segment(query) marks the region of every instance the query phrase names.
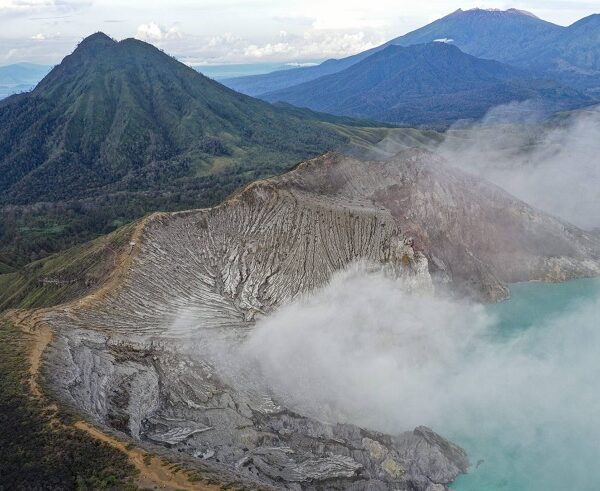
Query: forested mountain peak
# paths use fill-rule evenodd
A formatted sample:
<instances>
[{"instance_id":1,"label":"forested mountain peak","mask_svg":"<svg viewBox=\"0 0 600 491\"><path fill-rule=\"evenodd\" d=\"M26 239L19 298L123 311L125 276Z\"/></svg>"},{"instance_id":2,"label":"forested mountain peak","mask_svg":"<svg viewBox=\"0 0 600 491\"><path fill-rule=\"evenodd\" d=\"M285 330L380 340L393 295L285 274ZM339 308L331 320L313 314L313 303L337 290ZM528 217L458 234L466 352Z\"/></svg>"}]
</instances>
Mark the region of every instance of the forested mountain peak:
<instances>
[{"instance_id":1,"label":"forested mountain peak","mask_svg":"<svg viewBox=\"0 0 600 491\"><path fill-rule=\"evenodd\" d=\"M110 231L119 221L129 220L150 210L187 208L213 204L249 180L282 172L304 158L318 154L345 141L337 132L324 126L315 114L277 107L235 92L201 74L151 45L133 38L116 42L103 33L96 33L84 40L30 92L5 99L0 106L0 206L25 206L28 214L34 203L71 203L80 199L75 216L88 209L94 216L92 228L100 232ZM30 217L21 225L18 217L0 231L0 245L18 239L20 229L38 221ZM73 235L68 231L44 219L39 227ZM56 220L71 222L70 214L62 210ZM50 243L44 250L52 250Z\"/></svg>"}]
</instances>

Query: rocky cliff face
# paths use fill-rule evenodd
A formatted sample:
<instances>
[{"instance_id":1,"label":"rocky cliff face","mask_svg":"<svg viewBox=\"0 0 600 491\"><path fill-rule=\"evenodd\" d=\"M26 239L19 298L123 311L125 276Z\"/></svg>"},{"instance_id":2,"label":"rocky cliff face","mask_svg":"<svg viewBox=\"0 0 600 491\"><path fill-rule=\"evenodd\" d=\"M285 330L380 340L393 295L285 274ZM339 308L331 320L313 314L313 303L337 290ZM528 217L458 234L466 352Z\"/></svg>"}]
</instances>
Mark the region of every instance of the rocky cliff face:
<instances>
[{"instance_id":1,"label":"rocky cliff face","mask_svg":"<svg viewBox=\"0 0 600 491\"><path fill-rule=\"evenodd\" d=\"M598 240L534 210L492 186L448 168L430 154L411 151L387 162L363 162L331 153L302 164L288 174L248 186L216 208L171 214L158 214L148 221L121 283L113 289L49 312L45 318L58 334L46 356L46 379L57 395L97 422L128 434L141 441L163 445L192 456L222 472L238 476L261 487L296 489L380 489L441 490L468 466L465 452L425 427L393 437L347 425L317 421L286 408L251 371L231 371L229 352L246 337L256 318L326 283L333 273L359 260L400 280L409 290L430 291L443 282L490 301L506 296L505 280L558 279L599 273Z\"/></svg>"}]
</instances>

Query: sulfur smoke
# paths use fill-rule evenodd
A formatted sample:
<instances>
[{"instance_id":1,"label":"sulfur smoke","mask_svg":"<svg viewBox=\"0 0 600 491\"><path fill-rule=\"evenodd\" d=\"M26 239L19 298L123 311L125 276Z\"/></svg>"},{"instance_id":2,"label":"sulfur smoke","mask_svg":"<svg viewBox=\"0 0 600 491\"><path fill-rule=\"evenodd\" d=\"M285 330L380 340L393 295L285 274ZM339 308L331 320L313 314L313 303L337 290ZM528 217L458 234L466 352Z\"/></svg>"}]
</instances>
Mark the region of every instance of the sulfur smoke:
<instances>
[{"instance_id":1,"label":"sulfur smoke","mask_svg":"<svg viewBox=\"0 0 600 491\"><path fill-rule=\"evenodd\" d=\"M600 228L600 108L595 108L581 111L543 123L539 122L535 109L529 102L494 108L479 123L465 128L454 128L448 131L444 140L436 150L453 165L480 176L498 185L527 203L585 229Z\"/></svg>"},{"instance_id":2,"label":"sulfur smoke","mask_svg":"<svg viewBox=\"0 0 600 491\"><path fill-rule=\"evenodd\" d=\"M328 421L348 422L395 434L424 424L466 446L473 464L481 459L504 479L508 476L522 485L510 489L544 490L595 489L600 477L597 461L600 457L600 403L598 381L600 373L600 330L596 327L600 309L600 292L585 302L573 303L560 316L551 316L521 332L507 335L499 320L477 304L405 293L399 282L355 268L335 276L326 287L283 308L260 322L237 354L256 373L260 373L277 398L298 411Z\"/></svg>"},{"instance_id":3,"label":"sulfur smoke","mask_svg":"<svg viewBox=\"0 0 600 491\"><path fill-rule=\"evenodd\" d=\"M390 433L406 431L423 424L466 447L474 464L481 460L482 481L460 489L529 491L598 490L600 481L600 384L600 328L600 283L589 283L594 290L586 300L573 301L551 315L541 315L525 329L511 331L489 308L455 298L407 293L401 283L357 265L334 276L328 285L285 306L258 322L251 332L232 349L230 339L204 339L201 343L231 379L258 392L268 390L283 404L303 414L331 422L346 422ZM441 142L430 141L427 145L454 166L486 178L528 203L585 229L600 228L600 110L581 111L555 121L540 123L535 106L519 104L495 108L478 124L452 128ZM407 143L389 138L372 151L374 159L395 153Z\"/></svg>"},{"instance_id":4,"label":"sulfur smoke","mask_svg":"<svg viewBox=\"0 0 600 491\"><path fill-rule=\"evenodd\" d=\"M585 229L600 229L600 106L548 119L542 108L530 101L495 107L481 120L474 123L458 123L441 136L424 133L418 138L399 132L392 132L380 142L372 146L360 156L372 159L383 159L392 157L407 147L421 146L442 156L453 166L494 183L525 202L566 221Z\"/></svg>"}]
</instances>

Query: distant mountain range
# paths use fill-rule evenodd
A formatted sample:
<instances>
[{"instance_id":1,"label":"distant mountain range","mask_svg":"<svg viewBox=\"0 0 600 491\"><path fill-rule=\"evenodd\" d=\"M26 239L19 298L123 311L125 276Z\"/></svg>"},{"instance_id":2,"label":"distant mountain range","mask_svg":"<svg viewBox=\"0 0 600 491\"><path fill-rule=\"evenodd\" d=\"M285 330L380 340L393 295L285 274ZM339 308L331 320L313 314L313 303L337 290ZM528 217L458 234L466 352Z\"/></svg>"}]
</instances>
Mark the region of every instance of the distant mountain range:
<instances>
[{"instance_id":1,"label":"distant mountain range","mask_svg":"<svg viewBox=\"0 0 600 491\"><path fill-rule=\"evenodd\" d=\"M534 100L550 111L572 108L591 103L591 99L573 89L562 86L552 81L538 79L527 72L496 61L480 59L464 53L454 46L440 42L405 47L390 45L340 72L285 89L263 95L264 99L274 102L282 101L320 111L349 116L374 119L397 124L415 124L444 125L460 119L481 117L492 107L514 101Z\"/></svg>"},{"instance_id":2,"label":"distant mountain range","mask_svg":"<svg viewBox=\"0 0 600 491\"><path fill-rule=\"evenodd\" d=\"M515 53L514 57L509 60L511 63L539 71L562 82L587 91L591 95L600 98L600 13L586 17L566 28L559 28L552 37L548 38Z\"/></svg>"},{"instance_id":3,"label":"distant mountain range","mask_svg":"<svg viewBox=\"0 0 600 491\"><path fill-rule=\"evenodd\" d=\"M545 94L552 86L550 80L555 81L555 93L550 97L556 102L575 107L584 100L578 90L595 99L600 98L600 15L592 15L568 27L563 27L544 21L527 12L511 9L505 11L473 9L468 11L459 10L430 24L375 48L340 60L329 60L317 66L224 80L225 84L238 91L272 101L276 99L312 108L328 106L328 99L338 99L337 90L344 92L343 76L338 81L342 86L337 86L332 76L360 66L364 69L381 60L373 55L391 46L409 46L438 42L452 45L465 53L481 59L498 61L528 71L528 77L520 76L515 100L521 100L527 92L538 98L541 80L546 80L548 85L540 87ZM416 124L421 121L436 119L443 122L452 118L441 107L448 103L448 94L443 93L437 101L431 99L430 85L426 83L420 96L431 100L427 107L428 112L437 106L437 117L430 114L417 117L390 118L387 112L348 110L345 104L340 108L329 109L341 114L369 114L373 118L384 121L403 121ZM375 94L371 88L369 98L387 99L386 105L392 100L389 94ZM395 86L396 95L413 91L414 87ZM502 99L514 91L503 88L497 98ZM484 106L496 96L488 93L481 101ZM414 69L422 75L428 71L428 66L422 65ZM308 93L308 86L320 91L317 96ZM406 102L396 98L395 102L400 108ZM561 88L557 85L567 85L576 90ZM469 107L463 116L473 113ZM317 85L305 85L313 81L318 81ZM359 99L363 99L363 94L357 94ZM532 82L527 86L526 77Z\"/></svg>"},{"instance_id":4,"label":"distant mountain range","mask_svg":"<svg viewBox=\"0 0 600 491\"><path fill-rule=\"evenodd\" d=\"M19 63L15 64L0 66L0 99L4 98L12 94L30 90L50 71L51 67L47 66L28 63Z\"/></svg>"},{"instance_id":5,"label":"distant mountain range","mask_svg":"<svg viewBox=\"0 0 600 491\"><path fill-rule=\"evenodd\" d=\"M455 12L407 34L393 39L382 45L367 51L341 59L330 59L315 67L300 68L290 71L278 71L268 74L227 79L223 82L233 89L249 95L257 96L312 80L341 71L359 62L390 45L409 46L415 44L422 44L442 40L450 42L466 53L479 57L504 61L511 58L515 51L532 45L536 39L546 38L561 30L560 26L541 20L530 14L512 9L505 11L495 11L475 9L464 11L459 9ZM507 56L498 56L499 52Z\"/></svg>"}]
</instances>

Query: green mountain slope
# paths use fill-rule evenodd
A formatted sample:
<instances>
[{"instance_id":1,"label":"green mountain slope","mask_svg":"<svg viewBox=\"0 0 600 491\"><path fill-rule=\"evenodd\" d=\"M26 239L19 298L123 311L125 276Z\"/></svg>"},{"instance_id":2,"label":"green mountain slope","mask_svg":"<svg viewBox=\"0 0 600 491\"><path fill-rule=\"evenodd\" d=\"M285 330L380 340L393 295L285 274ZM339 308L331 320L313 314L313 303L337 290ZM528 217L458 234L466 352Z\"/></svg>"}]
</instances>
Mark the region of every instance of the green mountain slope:
<instances>
[{"instance_id":1,"label":"green mountain slope","mask_svg":"<svg viewBox=\"0 0 600 491\"><path fill-rule=\"evenodd\" d=\"M13 263L24 263L109 230L150 210L170 210L212 205L248 181L284 171L302 159L345 144L349 139L312 113L277 107L237 93L205 77L150 45L133 39L116 42L100 32L87 38L40 82L32 92L10 97L0 102L0 248Z\"/></svg>"},{"instance_id":2,"label":"green mountain slope","mask_svg":"<svg viewBox=\"0 0 600 491\"><path fill-rule=\"evenodd\" d=\"M100 33L86 39L28 95L6 101L0 109L0 190L3 203L21 204L45 200L81 198L113 191L161 187L168 181L210 171L213 157L225 157L247 166L277 158L300 159L303 155L321 151L336 140L336 135L325 132L321 127L261 102L238 94L206 78L151 46L136 40L128 39L118 43Z\"/></svg>"}]
</instances>

